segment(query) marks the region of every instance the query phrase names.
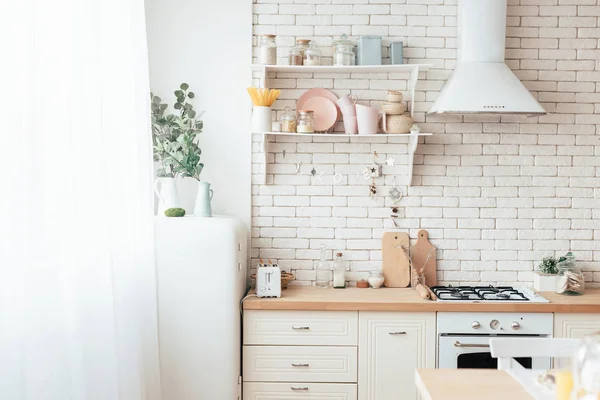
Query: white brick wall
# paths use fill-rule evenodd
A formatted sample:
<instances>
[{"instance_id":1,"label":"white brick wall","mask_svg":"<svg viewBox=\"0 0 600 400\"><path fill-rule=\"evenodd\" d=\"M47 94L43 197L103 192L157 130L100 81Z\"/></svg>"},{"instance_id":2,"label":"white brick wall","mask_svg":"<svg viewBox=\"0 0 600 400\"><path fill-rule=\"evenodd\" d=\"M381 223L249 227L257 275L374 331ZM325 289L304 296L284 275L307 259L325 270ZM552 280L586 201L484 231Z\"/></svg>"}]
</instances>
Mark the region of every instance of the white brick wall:
<instances>
[{"instance_id":1,"label":"white brick wall","mask_svg":"<svg viewBox=\"0 0 600 400\"><path fill-rule=\"evenodd\" d=\"M331 43L341 34L356 35L371 34L382 35L384 46L395 40L404 41L407 63L431 63L435 67L422 77L415 98L415 117L423 129L436 135L422 139L415 155L413 187L406 187L406 138L337 138L281 137L269 144L267 185L262 185L262 157L257 136L253 148L252 267L259 257L278 261L284 269L296 272L297 284L308 284L315 279L312 262L319 257L320 243L328 246L328 257L341 250L349 264L351 281L365 278L369 270L381 268L380 234L393 226L389 199L383 197L396 182L406 196L399 204L398 228L415 237L419 229L428 229L431 241L438 246L438 278L445 283L499 283L531 282L533 270L543 256L574 250L590 282L600 284L600 41L600 0L509 0L506 61L551 114L533 118L515 115L499 116L424 116L456 62L456 0L254 0L254 33L276 33L280 63L286 63L287 51L297 38L311 38L321 46L326 63L331 63ZM276 109L292 106L305 89L319 86L333 89L337 94L356 93L363 104L380 105L385 88L407 90L406 76L393 74L339 74L333 75L279 74L270 85L283 89ZM372 151L377 151L380 164L390 155L397 160L394 167L383 166L384 177L376 179L380 196L373 201L369 196L369 181L355 175L373 160ZM310 175L312 167L325 174L322 181ZM341 184L332 182L335 171L344 175ZM384 62L389 62L387 48L383 47ZM295 164L302 161L298 175Z\"/></svg>"}]
</instances>

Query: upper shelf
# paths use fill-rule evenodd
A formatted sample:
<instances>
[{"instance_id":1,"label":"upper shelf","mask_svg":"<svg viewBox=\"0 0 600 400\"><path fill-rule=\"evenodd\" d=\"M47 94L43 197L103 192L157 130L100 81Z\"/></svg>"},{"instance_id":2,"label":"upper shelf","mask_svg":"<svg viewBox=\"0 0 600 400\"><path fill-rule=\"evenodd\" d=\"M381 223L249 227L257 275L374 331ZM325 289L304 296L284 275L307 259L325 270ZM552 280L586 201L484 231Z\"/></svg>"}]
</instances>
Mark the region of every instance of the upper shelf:
<instances>
[{"instance_id":1,"label":"upper shelf","mask_svg":"<svg viewBox=\"0 0 600 400\"><path fill-rule=\"evenodd\" d=\"M429 64L405 64L383 65L366 65L344 66L307 66L285 65L269 65L251 64L252 71L263 72L297 72L320 73L400 73L402 72L409 73L415 70L426 71L433 65Z\"/></svg>"}]
</instances>

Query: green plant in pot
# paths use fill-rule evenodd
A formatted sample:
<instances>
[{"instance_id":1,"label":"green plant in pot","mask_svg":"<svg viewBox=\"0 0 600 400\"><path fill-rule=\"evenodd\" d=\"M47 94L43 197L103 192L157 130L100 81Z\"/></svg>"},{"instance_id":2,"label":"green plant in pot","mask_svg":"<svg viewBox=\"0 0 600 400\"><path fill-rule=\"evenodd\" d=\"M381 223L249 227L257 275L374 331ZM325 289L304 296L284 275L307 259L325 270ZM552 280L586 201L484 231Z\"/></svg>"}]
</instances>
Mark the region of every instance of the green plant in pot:
<instances>
[{"instance_id":1,"label":"green plant in pot","mask_svg":"<svg viewBox=\"0 0 600 400\"><path fill-rule=\"evenodd\" d=\"M165 210L172 208L181 208L174 179L177 175L193 178L199 182L204 165L201 161L201 150L198 143L199 135L202 131L203 121L199 119L202 113L197 113L190 101L195 98L195 93L189 90L188 83L183 83L174 91L175 99L173 106L174 113L167 113L168 105L158 96L151 93L151 115L153 146L154 160L161 166L157 171L158 180L155 186L159 200L159 215L163 214Z\"/></svg>"},{"instance_id":2,"label":"green plant in pot","mask_svg":"<svg viewBox=\"0 0 600 400\"><path fill-rule=\"evenodd\" d=\"M534 272L534 288L539 291L554 291L556 288L558 278L557 275L558 271L557 264L562 261L566 259L564 256L559 257L549 256L543 258L543 259L538 266L538 270Z\"/></svg>"}]
</instances>

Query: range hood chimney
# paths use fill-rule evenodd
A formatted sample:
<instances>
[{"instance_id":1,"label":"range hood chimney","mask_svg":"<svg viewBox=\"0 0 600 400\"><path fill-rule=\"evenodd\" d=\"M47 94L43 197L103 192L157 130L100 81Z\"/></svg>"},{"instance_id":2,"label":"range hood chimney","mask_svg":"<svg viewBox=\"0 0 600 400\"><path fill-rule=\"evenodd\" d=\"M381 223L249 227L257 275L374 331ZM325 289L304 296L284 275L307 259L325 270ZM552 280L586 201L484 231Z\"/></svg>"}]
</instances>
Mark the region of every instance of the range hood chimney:
<instances>
[{"instance_id":1,"label":"range hood chimney","mask_svg":"<svg viewBox=\"0 0 600 400\"><path fill-rule=\"evenodd\" d=\"M467 113L546 114L544 109L508 67L505 63L505 47L507 0L458 0L458 45L457 64L452 74L443 87L439 96L428 113L468 114Z\"/></svg>"}]
</instances>

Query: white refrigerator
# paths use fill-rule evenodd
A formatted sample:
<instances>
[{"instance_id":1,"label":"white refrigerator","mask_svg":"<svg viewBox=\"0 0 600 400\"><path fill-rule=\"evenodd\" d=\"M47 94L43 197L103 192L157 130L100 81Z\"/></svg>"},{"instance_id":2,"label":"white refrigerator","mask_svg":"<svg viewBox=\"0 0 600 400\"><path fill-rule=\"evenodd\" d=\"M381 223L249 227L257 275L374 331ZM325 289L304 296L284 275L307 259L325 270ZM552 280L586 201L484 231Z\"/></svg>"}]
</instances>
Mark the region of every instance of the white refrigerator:
<instances>
[{"instance_id":1,"label":"white refrigerator","mask_svg":"<svg viewBox=\"0 0 600 400\"><path fill-rule=\"evenodd\" d=\"M236 400L241 397L241 319L239 306L246 289L247 234L244 225L233 218L225 217L202 218L192 217L174 218L156 217L156 243L159 337L162 392L162 399L169 400Z\"/></svg>"}]
</instances>

